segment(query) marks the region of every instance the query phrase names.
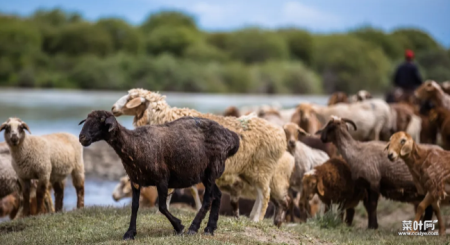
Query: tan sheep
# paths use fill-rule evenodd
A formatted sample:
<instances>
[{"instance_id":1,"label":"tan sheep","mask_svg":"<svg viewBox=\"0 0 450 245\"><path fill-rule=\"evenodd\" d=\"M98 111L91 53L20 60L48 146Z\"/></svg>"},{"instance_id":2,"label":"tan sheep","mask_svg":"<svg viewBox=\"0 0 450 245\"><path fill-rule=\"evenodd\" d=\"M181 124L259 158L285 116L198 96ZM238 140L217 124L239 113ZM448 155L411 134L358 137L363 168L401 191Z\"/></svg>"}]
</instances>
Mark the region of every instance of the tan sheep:
<instances>
[{"instance_id":1,"label":"tan sheep","mask_svg":"<svg viewBox=\"0 0 450 245\"><path fill-rule=\"evenodd\" d=\"M291 122L297 124L300 128L304 129L307 133L312 134L313 134L322 128L322 124L317 117L312 106L309 104L301 104L296 107L296 110L291 119Z\"/></svg>"},{"instance_id":2,"label":"tan sheep","mask_svg":"<svg viewBox=\"0 0 450 245\"><path fill-rule=\"evenodd\" d=\"M39 179L36 193L38 213L44 213L44 198L45 192L49 189L51 183L55 192L55 211L62 211L63 203L65 178L70 174L77 193L77 207L80 208L84 206L84 168L82 154L82 147L76 136L65 133L61 133L38 136L26 135L25 130L30 131L28 124L17 118L10 118L0 126L0 131L6 130L4 136L10 150L12 158L12 165L18 177L22 187L23 197L24 202L23 215L27 217L30 213L30 206L29 204L31 179Z\"/></svg>"},{"instance_id":3,"label":"tan sheep","mask_svg":"<svg viewBox=\"0 0 450 245\"><path fill-rule=\"evenodd\" d=\"M450 110L450 95L446 94L438 83L432 80L428 80L422 84L414 93L416 97L423 101L431 101L435 106L444 107Z\"/></svg>"},{"instance_id":4,"label":"tan sheep","mask_svg":"<svg viewBox=\"0 0 450 245\"><path fill-rule=\"evenodd\" d=\"M440 209L440 204L450 204L450 164L448 160L450 157L450 152L440 149L421 146L415 143L411 136L404 132L398 132L392 136L386 148L388 152L387 156L391 161L395 161L400 157L408 167L418 191L421 194L425 194L425 196L416 209L415 221L419 222L423 213L428 206L432 205L435 214L438 220L440 235L445 235L445 224Z\"/></svg>"},{"instance_id":5,"label":"tan sheep","mask_svg":"<svg viewBox=\"0 0 450 245\"><path fill-rule=\"evenodd\" d=\"M254 221L258 221L262 220L266 211L270 197L270 182L277 166L277 162L282 156L286 149L286 139L283 131L281 127L277 127L262 119L256 118L243 118L225 117L209 114L204 114L194 110L185 108L173 108L168 105L164 96L157 93L142 89L131 89L129 93L118 100L112 108L112 112L117 116L124 115L130 115L134 116L134 125L136 126L161 124L167 122L173 121L184 116L190 116L201 117L211 119L217 122L223 126L241 135L241 145L238 152L234 156L227 159L225 170L222 179L228 175L237 175L257 189L257 198L250 217Z\"/></svg>"}]
</instances>

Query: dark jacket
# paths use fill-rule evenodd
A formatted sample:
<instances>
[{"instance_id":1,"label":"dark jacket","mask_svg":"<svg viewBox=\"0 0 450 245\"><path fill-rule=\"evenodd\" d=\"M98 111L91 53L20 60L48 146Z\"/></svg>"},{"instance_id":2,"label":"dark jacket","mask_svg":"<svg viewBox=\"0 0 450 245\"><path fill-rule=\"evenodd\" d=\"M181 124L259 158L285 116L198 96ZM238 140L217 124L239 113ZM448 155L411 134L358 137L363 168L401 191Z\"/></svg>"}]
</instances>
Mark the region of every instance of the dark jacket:
<instances>
[{"instance_id":1,"label":"dark jacket","mask_svg":"<svg viewBox=\"0 0 450 245\"><path fill-rule=\"evenodd\" d=\"M394 85L401 88L405 90L414 90L422 84L422 80L419 71L417 67L414 63L406 61L397 68L394 78Z\"/></svg>"}]
</instances>

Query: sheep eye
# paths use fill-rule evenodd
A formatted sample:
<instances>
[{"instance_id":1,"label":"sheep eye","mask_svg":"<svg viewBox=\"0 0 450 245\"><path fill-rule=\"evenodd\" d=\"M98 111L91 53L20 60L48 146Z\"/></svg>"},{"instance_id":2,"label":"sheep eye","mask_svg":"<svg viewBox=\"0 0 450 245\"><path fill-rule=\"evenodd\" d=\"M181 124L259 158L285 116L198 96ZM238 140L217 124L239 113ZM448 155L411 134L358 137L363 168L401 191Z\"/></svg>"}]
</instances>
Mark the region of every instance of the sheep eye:
<instances>
[{"instance_id":1,"label":"sheep eye","mask_svg":"<svg viewBox=\"0 0 450 245\"><path fill-rule=\"evenodd\" d=\"M400 143L402 144L400 145L404 145L406 141L405 139L402 139Z\"/></svg>"},{"instance_id":2,"label":"sheep eye","mask_svg":"<svg viewBox=\"0 0 450 245\"><path fill-rule=\"evenodd\" d=\"M105 122L105 117L102 117L101 120L101 122Z\"/></svg>"}]
</instances>

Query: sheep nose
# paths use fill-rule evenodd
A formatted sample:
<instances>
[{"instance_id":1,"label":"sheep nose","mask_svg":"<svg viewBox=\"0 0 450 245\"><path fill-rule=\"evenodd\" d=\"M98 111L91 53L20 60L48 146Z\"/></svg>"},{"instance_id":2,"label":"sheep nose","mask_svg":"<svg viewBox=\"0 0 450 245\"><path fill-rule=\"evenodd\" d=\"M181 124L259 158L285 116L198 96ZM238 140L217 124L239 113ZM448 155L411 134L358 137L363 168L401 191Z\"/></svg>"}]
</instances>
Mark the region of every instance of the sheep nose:
<instances>
[{"instance_id":1,"label":"sheep nose","mask_svg":"<svg viewBox=\"0 0 450 245\"><path fill-rule=\"evenodd\" d=\"M393 153L389 153L388 156L389 159L392 160L394 159L394 154Z\"/></svg>"}]
</instances>

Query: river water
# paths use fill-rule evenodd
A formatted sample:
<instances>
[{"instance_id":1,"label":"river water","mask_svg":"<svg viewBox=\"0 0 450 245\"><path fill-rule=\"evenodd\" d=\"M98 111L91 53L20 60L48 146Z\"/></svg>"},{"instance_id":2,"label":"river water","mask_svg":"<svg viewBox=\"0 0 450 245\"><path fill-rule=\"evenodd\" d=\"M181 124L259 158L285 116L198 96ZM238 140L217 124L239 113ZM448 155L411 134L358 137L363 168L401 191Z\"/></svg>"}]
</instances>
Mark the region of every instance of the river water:
<instances>
[{"instance_id":1,"label":"river water","mask_svg":"<svg viewBox=\"0 0 450 245\"><path fill-rule=\"evenodd\" d=\"M29 90L1 89L0 94L0 124L10 117L19 117L28 124L33 134L38 135L59 132L67 132L78 135L82 127L77 125L82 119L86 118L87 114L93 110L109 110L115 101L127 93L127 91L119 92L89 91L45 90ZM325 104L328 98L324 96L310 96L302 95L296 96L276 95L272 96L264 95L229 95L207 94L167 93L161 93L167 96L167 101L171 106L192 108L202 112L221 113L229 106L233 105L239 107L265 104L269 105L276 104L286 108L291 108L302 102L311 102L321 104ZM116 203L111 197L112 191L117 182L89 178L85 181L85 205L108 205L121 206L128 204L130 200L124 200ZM76 204L76 195L70 180L67 180L64 202L64 208L68 210L73 209ZM118 121L128 128L132 128L132 117L122 116ZM5 140L2 133L0 133L0 142Z\"/></svg>"}]
</instances>

